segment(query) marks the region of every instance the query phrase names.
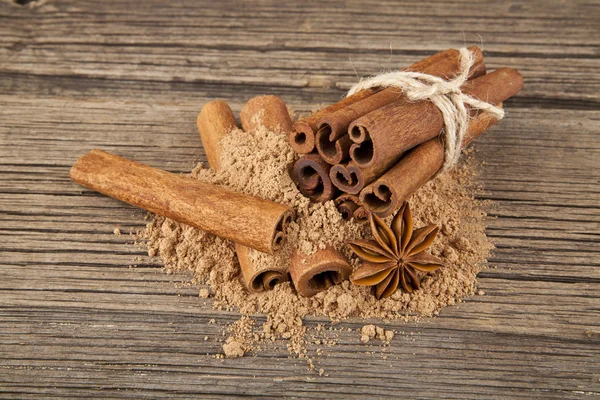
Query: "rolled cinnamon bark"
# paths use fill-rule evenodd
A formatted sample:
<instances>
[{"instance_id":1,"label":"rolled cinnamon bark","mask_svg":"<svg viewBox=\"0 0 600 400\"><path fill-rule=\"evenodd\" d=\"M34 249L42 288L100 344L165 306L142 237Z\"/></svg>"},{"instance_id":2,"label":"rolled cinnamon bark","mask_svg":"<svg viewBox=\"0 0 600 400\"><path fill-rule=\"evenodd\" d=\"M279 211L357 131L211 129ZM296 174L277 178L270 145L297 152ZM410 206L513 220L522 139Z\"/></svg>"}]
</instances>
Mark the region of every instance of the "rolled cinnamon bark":
<instances>
[{"instance_id":1,"label":"rolled cinnamon bark","mask_svg":"<svg viewBox=\"0 0 600 400\"><path fill-rule=\"evenodd\" d=\"M369 96L376 91L370 89L355 93L354 95L347 97L342 100L314 113L307 117L299 119L294 123L292 131L289 134L289 140L291 148L298 154L307 154L312 153L315 149L315 134L317 127L317 123L320 118L330 112L332 112L359 101Z\"/></svg>"},{"instance_id":2,"label":"rolled cinnamon bark","mask_svg":"<svg viewBox=\"0 0 600 400\"><path fill-rule=\"evenodd\" d=\"M240 118L243 129L247 132L253 131L260 126L266 127L269 131L282 133L287 135L292 129L292 124L287 107L283 100L277 96L272 95L256 96L247 102L240 112Z\"/></svg>"},{"instance_id":3,"label":"rolled cinnamon bark","mask_svg":"<svg viewBox=\"0 0 600 400\"><path fill-rule=\"evenodd\" d=\"M364 207L358 196L350 194L344 193L337 197L334 201L339 212L341 213L344 220L349 220L354 219L355 222L360 223L364 223L368 222L368 215L369 213Z\"/></svg>"},{"instance_id":4,"label":"rolled cinnamon bark","mask_svg":"<svg viewBox=\"0 0 600 400\"><path fill-rule=\"evenodd\" d=\"M332 247L328 247L308 256L296 250L292 255L290 269L290 274L295 287L299 294L306 297L310 297L332 286L340 283L347 279L352 271L352 268L345 257L337 250Z\"/></svg>"},{"instance_id":5,"label":"rolled cinnamon bark","mask_svg":"<svg viewBox=\"0 0 600 400\"><path fill-rule=\"evenodd\" d=\"M391 103L398 101L402 96L402 92L397 88L390 87L382 90L336 111L328 113L319 119L317 123L318 128L315 138L315 145L322 158L330 164L338 164L349 158L349 152L352 142L348 136L348 128L351 123L360 117ZM421 62L408 67L407 70L418 72L449 79L459 74L461 70L460 61L460 52L455 49L449 49L423 60L428 62ZM469 48L474 58L474 63L469 72L469 79L484 75L486 71L483 55L480 48L474 46Z\"/></svg>"},{"instance_id":6,"label":"rolled cinnamon bark","mask_svg":"<svg viewBox=\"0 0 600 400\"><path fill-rule=\"evenodd\" d=\"M360 200L367 210L381 217L389 216L397 210L409 196L435 176L444 163L444 147L440 138L436 137L416 147L409 152L392 168L373 183L365 188L360 194ZM496 119L486 112L482 112L470 121L468 130L463 141L463 146L466 146L496 122Z\"/></svg>"},{"instance_id":7,"label":"rolled cinnamon bark","mask_svg":"<svg viewBox=\"0 0 600 400\"><path fill-rule=\"evenodd\" d=\"M220 167L221 148L220 141L236 127L236 123L235 118L229 106L225 101L220 100L216 100L208 103L203 107L197 118L197 125L208 161L209 165L217 171Z\"/></svg>"},{"instance_id":8,"label":"rolled cinnamon bark","mask_svg":"<svg viewBox=\"0 0 600 400\"><path fill-rule=\"evenodd\" d=\"M329 176L331 165L326 162L316 153L312 153L299 158L293 166L292 178L297 185L301 193L315 202L324 202L333 199L337 193L337 189L333 185Z\"/></svg>"},{"instance_id":9,"label":"rolled cinnamon bark","mask_svg":"<svg viewBox=\"0 0 600 400\"><path fill-rule=\"evenodd\" d=\"M268 265L261 265L251 258L251 254L254 250L246 246L236 243L235 246L244 282L249 291L257 293L273 289L275 285L289 280L287 268L277 265L272 264Z\"/></svg>"},{"instance_id":10,"label":"rolled cinnamon bark","mask_svg":"<svg viewBox=\"0 0 600 400\"><path fill-rule=\"evenodd\" d=\"M235 247L244 283L250 292L259 292L272 289L275 284L289 280L288 268L274 263L267 265L261 265L251 258L251 252L255 250L236 242ZM261 96L250 100L242 109L240 117L244 130L250 131L258 128L259 124L264 123L270 124L267 128L275 131L279 129L286 129L286 125L289 121L289 115L286 107L282 100L275 96ZM229 123L235 125L235 120L231 111L227 112L224 107L210 107L207 112L202 111L198 118L198 130L206 130L205 135L211 139L215 137L222 137L230 133L222 130L227 125L219 122L229 117ZM206 150L208 156L212 152L221 150L220 145ZM214 166L208 162L214 170L219 170L219 166ZM208 103L205 108L212 104Z\"/></svg>"},{"instance_id":11,"label":"rolled cinnamon bark","mask_svg":"<svg viewBox=\"0 0 600 400\"><path fill-rule=\"evenodd\" d=\"M366 98L377 92L377 89L367 89L356 93L348 97L321 110L316 112L305 118L300 119L294 124L292 132L289 135L289 141L292 148L296 153L303 154L307 154L312 153L315 149L315 135L319 120L326 115L353 104ZM409 66L406 70L417 71L423 71L438 63L440 59L446 56L441 52L436 54ZM485 66L483 63L479 66L484 70L480 72L473 71L473 75L477 76L485 73ZM468 49L477 51L481 53L480 49L476 47L471 47ZM451 75L441 76L447 80Z\"/></svg>"},{"instance_id":12,"label":"rolled cinnamon bark","mask_svg":"<svg viewBox=\"0 0 600 400\"><path fill-rule=\"evenodd\" d=\"M354 121L349 128L349 135L354 143L351 147L350 154L351 158L364 172L372 176L379 176L396 164L404 152L439 135L444 125L444 121L441 111L430 101L411 102L406 100L400 100L372 112ZM516 70L508 68L503 68L466 82L462 88L462 92L473 97L493 104L501 102L518 93L523 85L523 79L520 73Z\"/></svg>"},{"instance_id":13,"label":"rolled cinnamon bark","mask_svg":"<svg viewBox=\"0 0 600 400\"><path fill-rule=\"evenodd\" d=\"M354 161L351 161L346 164L337 164L331 167L330 172L330 177L332 184L343 192L356 195L368 184L380 176L376 175L373 170L366 169L364 170L357 166Z\"/></svg>"},{"instance_id":14,"label":"rolled cinnamon bark","mask_svg":"<svg viewBox=\"0 0 600 400\"><path fill-rule=\"evenodd\" d=\"M242 194L214 185L201 182L196 179L170 173L99 150L92 150L77 161L70 171L71 179L84 186L143 209L210 232L218 236L237 242L264 252L271 253L281 245L287 225L293 219L293 212L290 208L274 202Z\"/></svg>"}]
</instances>

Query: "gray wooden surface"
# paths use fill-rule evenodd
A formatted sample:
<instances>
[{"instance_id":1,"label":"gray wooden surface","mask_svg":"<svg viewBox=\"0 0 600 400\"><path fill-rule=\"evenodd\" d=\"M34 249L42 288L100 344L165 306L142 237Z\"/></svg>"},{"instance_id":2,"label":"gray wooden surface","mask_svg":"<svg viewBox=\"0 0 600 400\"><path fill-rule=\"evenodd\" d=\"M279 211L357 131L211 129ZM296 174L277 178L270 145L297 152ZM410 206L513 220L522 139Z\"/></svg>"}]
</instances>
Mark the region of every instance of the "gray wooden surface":
<instances>
[{"instance_id":1,"label":"gray wooden surface","mask_svg":"<svg viewBox=\"0 0 600 400\"><path fill-rule=\"evenodd\" d=\"M600 7L597 1L415 1L281 2L74 0L37 1L0 0L0 398L73 398L141 397L176 398L229 396L375 398L586 398L600 396L600 72ZM72 184L67 172L78 156L94 146L172 171L185 172L204 157L194 120L204 102L220 97L230 102L237 113L247 99L265 93L277 94L300 112L337 100L356 78L413 62L438 50L483 40L488 67L517 67L526 77L522 95L505 103L508 116L477 143L478 158L485 162L481 181L496 206L489 221L488 234L495 239L498 249L478 282L485 294L444 310L439 318L410 324L382 323L400 332L382 356L380 346L359 344L357 332L341 334L339 345L317 360L328 376L320 377L280 346L235 361L216 359L222 326L237 319L236 313L211 312L194 288L181 284L184 278L164 274L127 235L113 236L115 226L125 232L143 227L145 213ZM362 321L347 321L339 326L360 328Z\"/></svg>"}]
</instances>

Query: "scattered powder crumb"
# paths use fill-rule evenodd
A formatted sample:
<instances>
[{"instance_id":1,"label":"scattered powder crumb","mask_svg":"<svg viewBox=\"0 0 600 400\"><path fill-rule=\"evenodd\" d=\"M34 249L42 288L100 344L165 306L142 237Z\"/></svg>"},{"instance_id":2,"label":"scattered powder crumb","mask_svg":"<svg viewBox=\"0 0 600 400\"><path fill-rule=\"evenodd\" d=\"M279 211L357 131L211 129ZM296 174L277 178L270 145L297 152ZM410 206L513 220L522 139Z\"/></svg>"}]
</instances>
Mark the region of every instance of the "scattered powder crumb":
<instances>
[{"instance_id":1,"label":"scattered powder crumb","mask_svg":"<svg viewBox=\"0 0 600 400\"><path fill-rule=\"evenodd\" d=\"M362 326L360 333L361 333L360 340L364 343L368 343L372 339L376 338L381 341L387 344L392 340L394 336L394 332L391 330L385 330L385 329L372 324Z\"/></svg>"},{"instance_id":2,"label":"scattered powder crumb","mask_svg":"<svg viewBox=\"0 0 600 400\"><path fill-rule=\"evenodd\" d=\"M477 293L477 295L481 296L485 295L485 292L483 290L479 290Z\"/></svg>"},{"instance_id":3,"label":"scattered powder crumb","mask_svg":"<svg viewBox=\"0 0 600 400\"><path fill-rule=\"evenodd\" d=\"M241 357L243 356L245 352L243 347L242 344L234 340L231 340L226 343L222 345L223 350L226 358L236 358Z\"/></svg>"},{"instance_id":4,"label":"scattered powder crumb","mask_svg":"<svg viewBox=\"0 0 600 400\"><path fill-rule=\"evenodd\" d=\"M257 350L257 343L285 340L290 353L307 361L311 369L315 367L312 359L307 356L307 346L318 345L317 354L323 354L323 348L337 344L337 338L323 335L328 331L318 324L312 333L321 336L311 338L302 320L307 316L325 316L334 321L350 318L404 320L437 315L443 307L461 302L463 297L475 295L476 276L484 267L493 245L485 233L486 203L473 199L477 190L472 152L467 151L462 163L451 171L440 176L417 191L409 200L415 228L428 224L441 224L442 230L431 247L432 254L442 259L447 266L423 277L420 290L410 294L399 290L387 299L376 300L369 288L352 285L347 281L309 298L298 296L290 282L277 285L272 291L250 294L243 285L233 243L210 234L156 215L148 223L143 235L147 243L149 256L162 258L167 273L191 273L193 284L209 286L199 291L200 298L211 296L215 309L240 312L242 318L230 326L229 336L223 346L226 357L240 356ZM286 204L296 209L298 218L290 227L284 247L273 256L254 251L250 254L253 262L288 266L292 250L297 249L309 255L328 245L335 247L348 257L355 269L361 263L344 244L346 240L370 236L368 226L343 221L332 201L321 204L312 204L297 191L287 172L287 168L296 158L284 135L259 129L249 134L236 129L222 141L221 170L217 174L200 163L190 175L203 181L231 188L237 191ZM366 342L375 338L389 344L395 333L373 325L366 325L361 331L361 341ZM268 319L257 327L248 315L265 314Z\"/></svg>"},{"instance_id":5,"label":"scattered powder crumb","mask_svg":"<svg viewBox=\"0 0 600 400\"><path fill-rule=\"evenodd\" d=\"M114 235L121 235L121 231L118 227L114 229L113 232Z\"/></svg>"}]
</instances>

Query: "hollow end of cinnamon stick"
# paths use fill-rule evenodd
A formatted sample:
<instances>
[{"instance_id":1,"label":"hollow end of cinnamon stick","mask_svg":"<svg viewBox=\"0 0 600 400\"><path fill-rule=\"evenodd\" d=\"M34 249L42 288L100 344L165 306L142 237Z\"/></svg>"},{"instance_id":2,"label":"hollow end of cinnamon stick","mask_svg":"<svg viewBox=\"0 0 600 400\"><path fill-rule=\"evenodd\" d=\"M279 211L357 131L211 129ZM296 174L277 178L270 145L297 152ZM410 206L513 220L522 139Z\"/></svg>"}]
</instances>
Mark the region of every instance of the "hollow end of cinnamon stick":
<instances>
[{"instance_id":1,"label":"hollow end of cinnamon stick","mask_svg":"<svg viewBox=\"0 0 600 400\"><path fill-rule=\"evenodd\" d=\"M373 143L370 139L359 143L355 143L351 145L349 152L351 158L355 163L361 167L366 168L370 166L373 162L374 154L374 148ZM366 127L360 126L362 127L353 127L364 131L368 137L368 131Z\"/></svg>"},{"instance_id":2,"label":"hollow end of cinnamon stick","mask_svg":"<svg viewBox=\"0 0 600 400\"><path fill-rule=\"evenodd\" d=\"M369 213L360 201L358 196L345 193L338 196L335 200L335 204L343 219L347 221L354 219L355 222L362 224L368 222L368 217Z\"/></svg>"},{"instance_id":3,"label":"hollow end of cinnamon stick","mask_svg":"<svg viewBox=\"0 0 600 400\"><path fill-rule=\"evenodd\" d=\"M239 262L243 280L249 291L255 293L271 290L278 284L285 282L289 280L289 275L285 268L281 266L271 265L265 266L253 261L250 255L251 249L245 246L236 243L235 247Z\"/></svg>"},{"instance_id":4,"label":"hollow end of cinnamon stick","mask_svg":"<svg viewBox=\"0 0 600 400\"><path fill-rule=\"evenodd\" d=\"M312 153L315 149L315 131L312 125L302 120L298 120L293 126L292 130L289 134L289 142L291 147L296 153L301 154L307 154Z\"/></svg>"},{"instance_id":5,"label":"hollow end of cinnamon stick","mask_svg":"<svg viewBox=\"0 0 600 400\"><path fill-rule=\"evenodd\" d=\"M310 297L335 285L347 280L352 271L352 268L347 259L337 250L329 246L309 256L306 255L296 250L292 255L290 269L290 275L293 283L298 293L305 297Z\"/></svg>"},{"instance_id":6,"label":"hollow end of cinnamon stick","mask_svg":"<svg viewBox=\"0 0 600 400\"><path fill-rule=\"evenodd\" d=\"M333 185L329 176L331 166L326 162L317 154L313 153L299 158L294 165L293 169L292 178L296 184L300 192L305 196L316 202L324 202L334 198L337 190Z\"/></svg>"},{"instance_id":7,"label":"hollow end of cinnamon stick","mask_svg":"<svg viewBox=\"0 0 600 400\"><path fill-rule=\"evenodd\" d=\"M347 159L349 155L349 150L352 143L350 139L346 135L342 136L336 135L336 133L332 131L332 125L328 123L324 123L319 128L315 137L315 145L319 154L324 160L330 164L337 164Z\"/></svg>"},{"instance_id":8,"label":"hollow end of cinnamon stick","mask_svg":"<svg viewBox=\"0 0 600 400\"><path fill-rule=\"evenodd\" d=\"M263 126L270 131L287 134L292 131L292 124L286 104L282 99L274 95L264 95L255 97L248 101L242 109L240 113L240 118L243 129L248 132Z\"/></svg>"},{"instance_id":9,"label":"hollow end of cinnamon stick","mask_svg":"<svg viewBox=\"0 0 600 400\"><path fill-rule=\"evenodd\" d=\"M359 193L364 187L366 183L362 171L356 166L352 164L336 164L330 168L330 178L333 185L343 192L355 195Z\"/></svg>"},{"instance_id":10,"label":"hollow end of cinnamon stick","mask_svg":"<svg viewBox=\"0 0 600 400\"><path fill-rule=\"evenodd\" d=\"M377 181L364 189L360 194L359 199L364 205L367 210L383 218L392 214L394 210L394 206L398 203L396 195L385 182Z\"/></svg>"},{"instance_id":11,"label":"hollow end of cinnamon stick","mask_svg":"<svg viewBox=\"0 0 600 400\"><path fill-rule=\"evenodd\" d=\"M294 219L295 215L293 210L289 209L282 213L277 223L275 230L272 241L272 251L278 250L281 246L285 238L287 229L289 225Z\"/></svg>"}]
</instances>

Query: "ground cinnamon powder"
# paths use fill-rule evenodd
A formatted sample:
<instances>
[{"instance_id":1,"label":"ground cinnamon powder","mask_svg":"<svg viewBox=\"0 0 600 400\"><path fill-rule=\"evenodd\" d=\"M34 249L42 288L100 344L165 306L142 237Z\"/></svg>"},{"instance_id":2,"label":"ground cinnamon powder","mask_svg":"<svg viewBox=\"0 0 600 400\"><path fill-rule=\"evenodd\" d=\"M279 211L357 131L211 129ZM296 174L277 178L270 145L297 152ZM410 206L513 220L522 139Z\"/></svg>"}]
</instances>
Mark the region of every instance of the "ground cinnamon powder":
<instances>
[{"instance_id":1,"label":"ground cinnamon powder","mask_svg":"<svg viewBox=\"0 0 600 400\"><path fill-rule=\"evenodd\" d=\"M305 316L328 316L334 321L352 317L364 318L403 319L434 316L444 307L474 294L477 274L484 266L493 245L485 233L486 205L474 199L477 188L474 184L475 170L472 154L466 154L461 164L427 184L411 197L410 204L415 227L431 224L442 224L441 231L431 248L432 254L442 259L448 266L424 277L419 291L409 295L399 290L389 298L376 300L369 288L356 286L347 281L309 298L298 296L290 283L279 284L271 292L249 293L243 285L233 243L203 231L157 216L148 224L143 236L147 241L149 256L161 258L168 272L191 272L194 284L198 285L201 297L211 296L215 308L240 311L242 319L228 329L230 335L223 345L225 357L237 357L256 349L259 342L285 339L291 353L305 357L305 346L317 334L308 332L302 321ZM345 240L369 236L367 226L344 221L332 201L322 204L312 204L298 192L288 174L288 167L296 158L284 135L261 129L251 132L234 131L222 141L221 170L217 174L200 163L190 175L203 181L229 187L235 190L292 206L297 212L296 222L291 225L283 248L274 255L252 251L252 262L289 265L291 251L296 248L309 255L329 244L342 251L356 268L360 262L344 244ZM257 327L249 316L258 313L267 314L267 322ZM369 338L370 326L366 332L358 332L358 338ZM386 335L391 341L391 331ZM331 346L336 340L329 340Z\"/></svg>"}]
</instances>

